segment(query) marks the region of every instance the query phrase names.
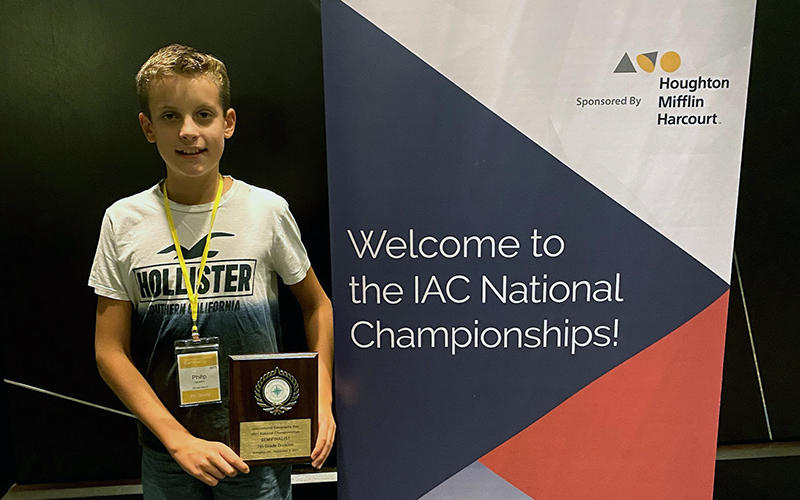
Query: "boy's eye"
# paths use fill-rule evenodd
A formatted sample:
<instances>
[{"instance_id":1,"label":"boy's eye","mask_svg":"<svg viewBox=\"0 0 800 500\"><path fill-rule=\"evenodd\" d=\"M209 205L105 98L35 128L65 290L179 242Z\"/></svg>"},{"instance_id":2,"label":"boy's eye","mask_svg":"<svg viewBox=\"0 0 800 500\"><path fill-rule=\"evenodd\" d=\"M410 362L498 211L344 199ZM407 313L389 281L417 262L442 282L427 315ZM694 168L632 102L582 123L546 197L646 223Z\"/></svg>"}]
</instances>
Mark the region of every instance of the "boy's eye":
<instances>
[{"instance_id":1,"label":"boy's eye","mask_svg":"<svg viewBox=\"0 0 800 500\"><path fill-rule=\"evenodd\" d=\"M213 117L213 113L209 111L199 111L198 113L198 117L204 120L210 119Z\"/></svg>"},{"instance_id":2,"label":"boy's eye","mask_svg":"<svg viewBox=\"0 0 800 500\"><path fill-rule=\"evenodd\" d=\"M167 112L162 114L162 118L169 121L173 120L177 118L177 114L172 112Z\"/></svg>"}]
</instances>

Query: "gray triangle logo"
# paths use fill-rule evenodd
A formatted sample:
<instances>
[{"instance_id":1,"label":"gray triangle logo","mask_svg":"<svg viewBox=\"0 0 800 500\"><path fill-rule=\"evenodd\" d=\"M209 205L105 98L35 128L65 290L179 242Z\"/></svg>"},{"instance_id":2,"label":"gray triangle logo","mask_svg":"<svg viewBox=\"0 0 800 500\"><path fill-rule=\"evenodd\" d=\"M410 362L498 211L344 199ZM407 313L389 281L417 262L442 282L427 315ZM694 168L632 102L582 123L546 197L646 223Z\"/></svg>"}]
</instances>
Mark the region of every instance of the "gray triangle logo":
<instances>
[{"instance_id":1,"label":"gray triangle logo","mask_svg":"<svg viewBox=\"0 0 800 500\"><path fill-rule=\"evenodd\" d=\"M656 51L652 52L646 53L641 54L650 60L650 61L653 65L655 68L658 52Z\"/></svg>"},{"instance_id":2,"label":"gray triangle logo","mask_svg":"<svg viewBox=\"0 0 800 500\"><path fill-rule=\"evenodd\" d=\"M614 73L637 73L627 53L625 53L619 62L614 71Z\"/></svg>"}]
</instances>

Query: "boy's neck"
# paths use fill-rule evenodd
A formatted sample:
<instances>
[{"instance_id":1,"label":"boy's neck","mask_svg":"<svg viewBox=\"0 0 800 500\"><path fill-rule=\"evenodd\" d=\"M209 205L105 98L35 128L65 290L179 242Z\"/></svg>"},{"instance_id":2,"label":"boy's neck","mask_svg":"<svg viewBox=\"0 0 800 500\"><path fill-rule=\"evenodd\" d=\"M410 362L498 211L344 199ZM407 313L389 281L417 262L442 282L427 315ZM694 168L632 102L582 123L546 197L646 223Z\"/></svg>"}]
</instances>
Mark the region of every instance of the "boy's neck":
<instances>
[{"instance_id":1,"label":"boy's neck","mask_svg":"<svg viewBox=\"0 0 800 500\"><path fill-rule=\"evenodd\" d=\"M219 181L219 174L217 173L212 176L188 179L182 178L176 181L168 175L166 181L169 199L177 203L188 205L198 205L213 202L215 199ZM223 194L227 192L232 185L233 180L229 177L223 177Z\"/></svg>"}]
</instances>

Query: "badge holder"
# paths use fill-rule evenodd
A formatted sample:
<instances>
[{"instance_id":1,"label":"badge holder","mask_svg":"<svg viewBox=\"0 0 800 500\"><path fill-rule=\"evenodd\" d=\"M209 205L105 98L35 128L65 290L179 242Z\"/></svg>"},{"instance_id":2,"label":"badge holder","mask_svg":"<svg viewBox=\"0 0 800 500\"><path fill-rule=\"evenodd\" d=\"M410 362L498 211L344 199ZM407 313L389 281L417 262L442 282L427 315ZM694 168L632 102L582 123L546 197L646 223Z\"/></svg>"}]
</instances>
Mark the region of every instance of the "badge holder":
<instances>
[{"instance_id":1,"label":"badge holder","mask_svg":"<svg viewBox=\"0 0 800 500\"><path fill-rule=\"evenodd\" d=\"M205 404L221 403L221 389L219 369L219 337L200 338L198 330L197 316L199 311L198 298L200 281L199 276L194 286L190 285L191 281L171 212L166 182L163 185L163 198L165 211L175 250L177 254L189 299L192 318L192 339L175 341L175 356L178 374L178 386L180 406L187 407ZM224 185L223 178L219 174L219 181L210 220L209 229L201 259L199 270L205 269L206 265L214 222L221 198Z\"/></svg>"},{"instance_id":2,"label":"badge holder","mask_svg":"<svg viewBox=\"0 0 800 500\"><path fill-rule=\"evenodd\" d=\"M175 353L178 372L178 384L180 407L187 407L208 404L221 403L221 389L219 370L219 337L209 337L196 340L181 340L175 341Z\"/></svg>"}]
</instances>

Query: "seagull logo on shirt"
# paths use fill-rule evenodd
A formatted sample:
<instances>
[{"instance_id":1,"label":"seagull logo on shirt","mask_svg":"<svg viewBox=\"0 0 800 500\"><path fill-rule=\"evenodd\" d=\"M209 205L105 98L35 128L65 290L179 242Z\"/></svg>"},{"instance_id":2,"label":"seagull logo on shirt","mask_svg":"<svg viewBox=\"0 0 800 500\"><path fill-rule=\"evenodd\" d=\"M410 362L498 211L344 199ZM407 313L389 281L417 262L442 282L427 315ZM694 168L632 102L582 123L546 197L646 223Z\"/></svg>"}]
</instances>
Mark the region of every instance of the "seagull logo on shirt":
<instances>
[{"instance_id":1,"label":"seagull logo on shirt","mask_svg":"<svg viewBox=\"0 0 800 500\"><path fill-rule=\"evenodd\" d=\"M204 249L207 236L202 236L189 250L182 245L181 248L184 259L189 260L201 257ZM223 232L214 232L210 234L211 239L217 237L233 237L234 234ZM158 254L165 254L177 251L174 244L158 252ZM209 249L208 256L210 258L218 254L218 251ZM177 260L177 252L175 257Z\"/></svg>"}]
</instances>

